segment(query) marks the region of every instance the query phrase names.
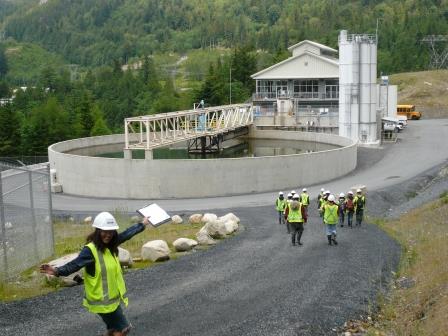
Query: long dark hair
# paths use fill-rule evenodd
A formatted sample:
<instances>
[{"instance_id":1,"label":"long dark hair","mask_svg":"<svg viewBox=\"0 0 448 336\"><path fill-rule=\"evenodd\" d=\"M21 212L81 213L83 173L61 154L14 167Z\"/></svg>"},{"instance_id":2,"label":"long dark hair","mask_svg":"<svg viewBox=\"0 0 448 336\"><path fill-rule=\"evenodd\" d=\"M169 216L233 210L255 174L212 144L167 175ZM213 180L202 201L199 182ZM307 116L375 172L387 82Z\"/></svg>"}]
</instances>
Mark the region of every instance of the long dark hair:
<instances>
[{"instance_id":1,"label":"long dark hair","mask_svg":"<svg viewBox=\"0 0 448 336\"><path fill-rule=\"evenodd\" d=\"M104 252L107 247L110 250L113 255L118 256L118 234L116 230L113 231L113 235L112 238L108 244L104 244L101 238L100 234L102 230L97 228L96 228L94 232L87 236L86 240L86 244L87 243L93 242L97 249L101 251L102 252Z\"/></svg>"}]
</instances>

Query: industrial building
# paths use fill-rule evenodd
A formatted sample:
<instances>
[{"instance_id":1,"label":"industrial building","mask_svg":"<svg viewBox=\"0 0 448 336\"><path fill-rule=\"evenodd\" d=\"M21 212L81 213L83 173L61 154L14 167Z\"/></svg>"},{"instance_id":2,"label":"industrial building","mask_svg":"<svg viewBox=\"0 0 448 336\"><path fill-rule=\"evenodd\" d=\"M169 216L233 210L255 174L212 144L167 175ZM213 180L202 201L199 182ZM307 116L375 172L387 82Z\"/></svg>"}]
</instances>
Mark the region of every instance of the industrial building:
<instances>
[{"instance_id":1,"label":"industrial building","mask_svg":"<svg viewBox=\"0 0 448 336\"><path fill-rule=\"evenodd\" d=\"M252 97L255 110L255 124L260 127L293 127L297 129L335 133L367 145L376 144L380 140L381 120L383 116L393 117L396 113L397 90L386 81L377 85L377 39L376 35L360 34L349 34L344 29L339 35L339 56L337 50L316 42L306 40L287 48L293 55L284 61L251 75L256 82L256 91Z\"/></svg>"}]
</instances>

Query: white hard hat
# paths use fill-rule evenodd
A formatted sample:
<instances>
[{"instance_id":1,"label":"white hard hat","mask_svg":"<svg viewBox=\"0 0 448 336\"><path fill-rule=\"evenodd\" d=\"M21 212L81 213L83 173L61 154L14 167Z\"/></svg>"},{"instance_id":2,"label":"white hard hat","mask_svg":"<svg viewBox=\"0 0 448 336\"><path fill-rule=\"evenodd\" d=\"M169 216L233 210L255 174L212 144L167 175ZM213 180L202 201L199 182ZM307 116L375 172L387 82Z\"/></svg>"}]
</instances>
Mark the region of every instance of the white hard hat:
<instances>
[{"instance_id":1,"label":"white hard hat","mask_svg":"<svg viewBox=\"0 0 448 336\"><path fill-rule=\"evenodd\" d=\"M353 195L353 193L351 190L349 191L348 192L349 195Z\"/></svg>"},{"instance_id":2,"label":"white hard hat","mask_svg":"<svg viewBox=\"0 0 448 336\"><path fill-rule=\"evenodd\" d=\"M298 199L301 197L297 194L294 194L293 197L293 199Z\"/></svg>"},{"instance_id":3,"label":"white hard hat","mask_svg":"<svg viewBox=\"0 0 448 336\"><path fill-rule=\"evenodd\" d=\"M326 194L330 194L330 192L331 191L327 190L323 193Z\"/></svg>"},{"instance_id":4,"label":"white hard hat","mask_svg":"<svg viewBox=\"0 0 448 336\"><path fill-rule=\"evenodd\" d=\"M342 191L339 196L339 197L343 198L341 197L345 197L345 195Z\"/></svg>"},{"instance_id":5,"label":"white hard hat","mask_svg":"<svg viewBox=\"0 0 448 336\"><path fill-rule=\"evenodd\" d=\"M303 188L302 190L303 192L307 192L307 188Z\"/></svg>"},{"instance_id":6,"label":"white hard hat","mask_svg":"<svg viewBox=\"0 0 448 336\"><path fill-rule=\"evenodd\" d=\"M328 201L333 202L335 202L335 198L334 195L329 195L328 197Z\"/></svg>"},{"instance_id":7,"label":"white hard hat","mask_svg":"<svg viewBox=\"0 0 448 336\"><path fill-rule=\"evenodd\" d=\"M283 195L283 192L281 191L280 190L279 195Z\"/></svg>"},{"instance_id":8,"label":"white hard hat","mask_svg":"<svg viewBox=\"0 0 448 336\"><path fill-rule=\"evenodd\" d=\"M323 188L321 188L321 192L324 192L326 190Z\"/></svg>"},{"instance_id":9,"label":"white hard hat","mask_svg":"<svg viewBox=\"0 0 448 336\"><path fill-rule=\"evenodd\" d=\"M292 197L292 194L290 193L288 193L287 197L290 198Z\"/></svg>"},{"instance_id":10,"label":"white hard hat","mask_svg":"<svg viewBox=\"0 0 448 336\"><path fill-rule=\"evenodd\" d=\"M296 194L296 192L297 191L293 190L292 189L291 194Z\"/></svg>"},{"instance_id":11,"label":"white hard hat","mask_svg":"<svg viewBox=\"0 0 448 336\"><path fill-rule=\"evenodd\" d=\"M356 189L358 190L355 192L360 193L363 191L361 189Z\"/></svg>"},{"instance_id":12,"label":"white hard hat","mask_svg":"<svg viewBox=\"0 0 448 336\"><path fill-rule=\"evenodd\" d=\"M120 229L114 217L108 212L102 212L96 216L93 222L92 227L97 228L103 230L116 230Z\"/></svg>"}]
</instances>

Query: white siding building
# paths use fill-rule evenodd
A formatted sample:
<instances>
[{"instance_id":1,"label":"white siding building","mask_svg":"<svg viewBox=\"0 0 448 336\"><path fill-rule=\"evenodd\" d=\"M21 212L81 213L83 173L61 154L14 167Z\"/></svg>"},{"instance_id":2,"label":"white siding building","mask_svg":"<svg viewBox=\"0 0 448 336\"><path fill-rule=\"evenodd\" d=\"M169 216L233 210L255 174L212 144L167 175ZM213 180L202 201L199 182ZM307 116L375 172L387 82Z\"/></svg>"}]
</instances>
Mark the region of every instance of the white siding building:
<instances>
[{"instance_id":1,"label":"white siding building","mask_svg":"<svg viewBox=\"0 0 448 336\"><path fill-rule=\"evenodd\" d=\"M339 62L337 56L337 50L309 40L305 40L288 48L292 56L283 61L252 75L252 78L256 80L256 91L253 96L253 102L261 114L265 115L274 114L274 112L304 115L337 113L339 96Z\"/></svg>"}]
</instances>

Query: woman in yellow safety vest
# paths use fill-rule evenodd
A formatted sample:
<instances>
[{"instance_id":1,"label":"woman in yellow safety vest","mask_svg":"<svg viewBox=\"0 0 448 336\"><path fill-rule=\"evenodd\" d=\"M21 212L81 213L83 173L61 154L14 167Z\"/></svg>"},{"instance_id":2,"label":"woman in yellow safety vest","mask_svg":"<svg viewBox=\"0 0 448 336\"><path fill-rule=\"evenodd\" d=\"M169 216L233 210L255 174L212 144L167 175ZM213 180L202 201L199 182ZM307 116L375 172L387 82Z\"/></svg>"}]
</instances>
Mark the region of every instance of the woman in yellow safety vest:
<instances>
[{"instance_id":1,"label":"woman in yellow safety vest","mask_svg":"<svg viewBox=\"0 0 448 336\"><path fill-rule=\"evenodd\" d=\"M277 198L275 203L276 209L278 213L279 224L283 224L284 222L284 213L286 206L287 202L284 196L283 192L279 192L279 197Z\"/></svg>"},{"instance_id":2,"label":"woman in yellow safety vest","mask_svg":"<svg viewBox=\"0 0 448 336\"><path fill-rule=\"evenodd\" d=\"M45 264L40 266L40 272L56 276L66 276L84 268L84 278L85 296L82 303L90 312L98 314L106 324L107 330L106 336L124 336L128 334L131 328L131 324L127 320L121 308L121 301L127 306L128 302L126 295L126 289L118 256L118 246L144 230L149 223L148 218L144 218L143 223L136 224L118 235L117 231L119 227L114 217L109 212L102 212L96 216L92 225L95 230L87 238L87 243L81 251L77 258L58 268Z\"/></svg>"},{"instance_id":3,"label":"woman in yellow safety vest","mask_svg":"<svg viewBox=\"0 0 448 336\"><path fill-rule=\"evenodd\" d=\"M329 246L333 244L337 246L336 235L336 227L339 219L338 214L338 206L335 202L335 198L334 195L329 195L327 203L323 205L323 218L326 225L326 232Z\"/></svg>"}]
</instances>

